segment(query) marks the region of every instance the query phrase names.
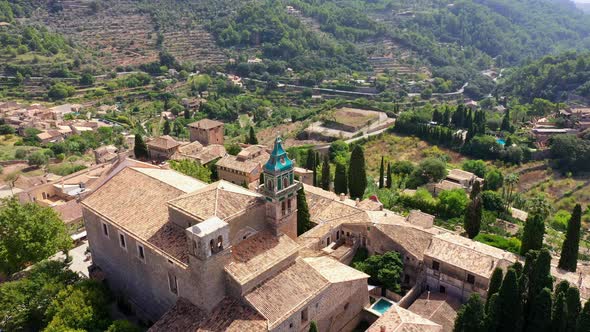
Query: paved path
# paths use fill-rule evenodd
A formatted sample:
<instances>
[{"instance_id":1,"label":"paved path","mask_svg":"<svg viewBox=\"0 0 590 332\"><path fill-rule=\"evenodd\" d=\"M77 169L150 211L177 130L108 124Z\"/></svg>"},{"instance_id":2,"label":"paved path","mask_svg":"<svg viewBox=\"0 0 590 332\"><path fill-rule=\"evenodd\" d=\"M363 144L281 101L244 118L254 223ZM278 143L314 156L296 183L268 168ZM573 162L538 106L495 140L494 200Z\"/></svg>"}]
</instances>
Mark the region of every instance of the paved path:
<instances>
[{"instance_id":1,"label":"paved path","mask_svg":"<svg viewBox=\"0 0 590 332\"><path fill-rule=\"evenodd\" d=\"M88 247L88 242L84 240L83 244L77 247L70 250L69 255L71 256L72 260L70 267L71 270L87 278L89 277L88 267L92 264L91 259L87 259L87 257L85 253ZM63 260L65 257L61 252L49 258L52 260L56 260L59 259Z\"/></svg>"}]
</instances>

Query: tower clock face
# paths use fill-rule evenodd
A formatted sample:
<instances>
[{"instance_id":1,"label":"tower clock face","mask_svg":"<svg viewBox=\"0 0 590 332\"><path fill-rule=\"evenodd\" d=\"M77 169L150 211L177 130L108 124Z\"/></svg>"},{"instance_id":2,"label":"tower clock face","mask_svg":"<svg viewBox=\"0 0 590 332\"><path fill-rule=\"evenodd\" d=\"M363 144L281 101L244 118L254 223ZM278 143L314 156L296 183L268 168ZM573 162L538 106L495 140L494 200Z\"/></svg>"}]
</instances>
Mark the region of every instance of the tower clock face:
<instances>
[{"instance_id":1,"label":"tower clock face","mask_svg":"<svg viewBox=\"0 0 590 332\"><path fill-rule=\"evenodd\" d=\"M285 162L285 158L283 155L280 159L280 163L283 165L285 165L286 161Z\"/></svg>"}]
</instances>

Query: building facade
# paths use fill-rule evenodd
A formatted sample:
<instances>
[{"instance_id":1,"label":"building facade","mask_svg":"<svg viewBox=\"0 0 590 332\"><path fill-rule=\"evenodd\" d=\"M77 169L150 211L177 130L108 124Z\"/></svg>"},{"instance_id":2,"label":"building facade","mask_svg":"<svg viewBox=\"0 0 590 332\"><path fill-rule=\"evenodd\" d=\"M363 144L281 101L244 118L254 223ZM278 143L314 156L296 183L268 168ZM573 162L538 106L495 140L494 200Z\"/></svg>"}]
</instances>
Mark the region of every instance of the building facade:
<instances>
[{"instance_id":1,"label":"building facade","mask_svg":"<svg viewBox=\"0 0 590 332\"><path fill-rule=\"evenodd\" d=\"M224 145L224 123L217 121L208 119L204 119L199 121L189 124L190 141L193 142L197 141L206 146L212 144Z\"/></svg>"}]
</instances>

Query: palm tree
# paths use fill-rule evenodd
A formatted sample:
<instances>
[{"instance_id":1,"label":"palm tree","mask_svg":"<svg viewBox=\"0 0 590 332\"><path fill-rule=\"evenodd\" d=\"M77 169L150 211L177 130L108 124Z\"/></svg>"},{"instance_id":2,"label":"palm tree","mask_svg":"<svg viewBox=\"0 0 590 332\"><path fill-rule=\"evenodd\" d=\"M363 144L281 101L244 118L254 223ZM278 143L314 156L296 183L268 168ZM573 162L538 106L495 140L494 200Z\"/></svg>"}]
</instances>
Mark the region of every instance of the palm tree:
<instances>
[{"instance_id":1,"label":"palm tree","mask_svg":"<svg viewBox=\"0 0 590 332\"><path fill-rule=\"evenodd\" d=\"M518 184L519 182L519 178L518 174L514 173L510 174L504 178L504 182L503 195L507 203L507 208L510 208L512 202L514 190Z\"/></svg>"}]
</instances>

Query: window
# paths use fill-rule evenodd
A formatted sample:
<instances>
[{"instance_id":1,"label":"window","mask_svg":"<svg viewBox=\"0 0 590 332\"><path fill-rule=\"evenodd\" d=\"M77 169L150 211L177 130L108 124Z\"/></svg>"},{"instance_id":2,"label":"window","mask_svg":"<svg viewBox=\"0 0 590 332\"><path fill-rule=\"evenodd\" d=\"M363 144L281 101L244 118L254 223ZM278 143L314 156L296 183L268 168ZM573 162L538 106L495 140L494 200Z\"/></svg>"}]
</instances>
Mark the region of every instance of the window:
<instances>
[{"instance_id":1,"label":"window","mask_svg":"<svg viewBox=\"0 0 590 332\"><path fill-rule=\"evenodd\" d=\"M109 236L108 226L107 224L103 222L102 225L103 234L108 238Z\"/></svg>"},{"instance_id":2,"label":"window","mask_svg":"<svg viewBox=\"0 0 590 332\"><path fill-rule=\"evenodd\" d=\"M438 271L440 267L440 266L439 262L433 261L432 264L432 269Z\"/></svg>"},{"instance_id":3,"label":"window","mask_svg":"<svg viewBox=\"0 0 590 332\"><path fill-rule=\"evenodd\" d=\"M470 274L468 274L467 277L467 283L472 284L476 283L475 282L475 276Z\"/></svg>"},{"instance_id":4,"label":"window","mask_svg":"<svg viewBox=\"0 0 590 332\"><path fill-rule=\"evenodd\" d=\"M176 276L169 272L168 274L169 288L170 292L176 295L178 295L178 287L177 280Z\"/></svg>"},{"instance_id":5,"label":"window","mask_svg":"<svg viewBox=\"0 0 590 332\"><path fill-rule=\"evenodd\" d=\"M288 198L287 199L287 209L288 213L290 213L292 208L292 204L291 203L292 199Z\"/></svg>"},{"instance_id":6,"label":"window","mask_svg":"<svg viewBox=\"0 0 590 332\"><path fill-rule=\"evenodd\" d=\"M119 240L121 248L126 249L126 239L124 234L120 233L119 234Z\"/></svg>"},{"instance_id":7,"label":"window","mask_svg":"<svg viewBox=\"0 0 590 332\"><path fill-rule=\"evenodd\" d=\"M330 239L330 238L329 236L326 240L326 246L329 246L331 242Z\"/></svg>"},{"instance_id":8,"label":"window","mask_svg":"<svg viewBox=\"0 0 590 332\"><path fill-rule=\"evenodd\" d=\"M288 179L289 178L285 177L283 179L283 187L286 188L289 186Z\"/></svg>"},{"instance_id":9,"label":"window","mask_svg":"<svg viewBox=\"0 0 590 332\"><path fill-rule=\"evenodd\" d=\"M286 215L286 203L283 199L281 206L282 210L282 214L283 216Z\"/></svg>"},{"instance_id":10,"label":"window","mask_svg":"<svg viewBox=\"0 0 590 332\"><path fill-rule=\"evenodd\" d=\"M292 321L289 325L289 328L293 328L293 324Z\"/></svg>"},{"instance_id":11,"label":"window","mask_svg":"<svg viewBox=\"0 0 590 332\"><path fill-rule=\"evenodd\" d=\"M301 313L301 318L302 322L307 322L309 318L308 315L308 308L304 308Z\"/></svg>"},{"instance_id":12,"label":"window","mask_svg":"<svg viewBox=\"0 0 590 332\"><path fill-rule=\"evenodd\" d=\"M143 261L145 261L145 254L143 245L139 244L137 244L137 248L138 258Z\"/></svg>"},{"instance_id":13,"label":"window","mask_svg":"<svg viewBox=\"0 0 590 332\"><path fill-rule=\"evenodd\" d=\"M446 288L444 286L440 286L439 289L440 293L446 293Z\"/></svg>"}]
</instances>

